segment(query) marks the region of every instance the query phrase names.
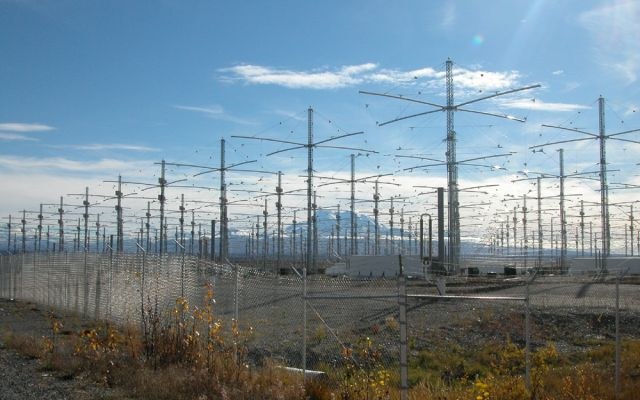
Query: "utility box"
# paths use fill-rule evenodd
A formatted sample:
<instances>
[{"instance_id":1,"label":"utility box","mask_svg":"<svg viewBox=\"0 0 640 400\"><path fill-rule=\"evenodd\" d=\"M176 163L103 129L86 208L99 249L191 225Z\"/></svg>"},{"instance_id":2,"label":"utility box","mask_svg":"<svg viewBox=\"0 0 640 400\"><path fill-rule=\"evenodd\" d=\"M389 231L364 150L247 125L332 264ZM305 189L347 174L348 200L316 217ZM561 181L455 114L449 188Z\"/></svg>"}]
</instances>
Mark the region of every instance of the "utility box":
<instances>
[{"instance_id":1,"label":"utility box","mask_svg":"<svg viewBox=\"0 0 640 400\"><path fill-rule=\"evenodd\" d=\"M509 264L504 266L504 275L507 276L516 276L517 274L517 270L515 265L513 264Z\"/></svg>"}]
</instances>

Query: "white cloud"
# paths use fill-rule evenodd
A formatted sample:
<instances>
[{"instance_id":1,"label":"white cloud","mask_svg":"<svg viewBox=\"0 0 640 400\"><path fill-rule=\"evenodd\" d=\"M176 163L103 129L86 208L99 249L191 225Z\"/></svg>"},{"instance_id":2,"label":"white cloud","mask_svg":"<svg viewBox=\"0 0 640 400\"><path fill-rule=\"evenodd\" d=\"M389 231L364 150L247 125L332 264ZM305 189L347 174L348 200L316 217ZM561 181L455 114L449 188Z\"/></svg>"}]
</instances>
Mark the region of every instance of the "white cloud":
<instances>
[{"instance_id":1,"label":"white cloud","mask_svg":"<svg viewBox=\"0 0 640 400\"><path fill-rule=\"evenodd\" d=\"M234 76L230 78L228 77L222 78L226 80L234 80L238 79L248 83L259 84L269 84L278 85L290 88L323 89L332 89L341 88L354 85L362 82L361 74L376 68L376 64L370 63L356 65L345 66L335 71L297 71L273 68L247 64L224 69L221 72L231 72Z\"/></svg>"},{"instance_id":2,"label":"white cloud","mask_svg":"<svg viewBox=\"0 0 640 400\"><path fill-rule=\"evenodd\" d=\"M447 1L443 6L441 13L441 28L447 30L453 27L456 21L457 11L455 2L451 1Z\"/></svg>"},{"instance_id":3,"label":"white cloud","mask_svg":"<svg viewBox=\"0 0 640 400\"><path fill-rule=\"evenodd\" d=\"M462 69L457 67L454 71L455 86L467 89L475 89L485 91L496 91L514 88L519 85L520 74L516 71L498 72Z\"/></svg>"},{"instance_id":4,"label":"white cloud","mask_svg":"<svg viewBox=\"0 0 640 400\"><path fill-rule=\"evenodd\" d=\"M60 157L43 158L6 155L0 155L0 167L15 170L51 169L74 172L101 171L107 172L108 171L125 171L134 170L141 166L147 167L154 163L151 161L130 161L110 159L102 159L94 161L78 161Z\"/></svg>"},{"instance_id":5,"label":"white cloud","mask_svg":"<svg viewBox=\"0 0 640 400\"><path fill-rule=\"evenodd\" d=\"M561 112L570 112L590 108L587 106L568 103L551 103L545 102L540 99L516 99L514 100L508 100L500 102L501 106L508 108L522 109L542 111Z\"/></svg>"},{"instance_id":6,"label":"white cloud","mask_svg":"<svg viewBox=\"0 0 640 400\"><path fill-rule=\"evenodd\" d=\"M618 1L582 13L579 17L579 21L592 37L597 60L605 69L613 72L618 76L622 76L628 84L634 83L638 78L640 71L640 24L640 4L635 1Z\"/></svg>"},{"instance_id":7,"label":"white cloud","mask_svg":"<svg viewBox=\"0 0 640 400\"><path fill-rule=\"evenodd\" d=\"M56 147L80 150L96 151L109 150L123 150L128 151L149 152L153 152L160 151L159 149L145 146L134 145L120 144L105 144L93 143L95 144L77 145L53 146Z\"/></svg>"},{"instance_id":8,"label":"white cloud","mask_svg":"<svg viewBox=\"0 0 640 400\"><path fill-rule=\"evenodd\" d=\"M218 105L204 106L191 106L175 105L174 108L182 110L198 112L207 114L213 116L218 116L222 115L224 111L222 107Z\"/></svg>"},{"instance_id":9,"label":"white cloud","mask_svg":"<svg viewBox=\"0 0 640 400\"><path fill-rule=\"evenodd\" d=\"M555 76L562 75L564 72L564 70L555 70L557 71L553 71L552 74L553 75L557 75Z\"/></svg>"},{"instance_id":10,"label":"white cloud","mask_svg":"<svg viewBox=\"0 0 640 400\"><path fill-rule=\"evenodd\" d=\"M372 73L366 76L367 81L383 83L392 83L392 84L412 82L421 78L440 78L444 77L444 72L437 71L429 67L407 71L402 71L387 69L382 69L378 72Z\"/></svg>"},{"instance_id":11,"label":"white cloud","mask_svg":"<svg viewBox=\"0 0 640 400\"><path fill-rule=\"evenodd\" d=\"M9 214L17 215L17 211L25 209L37 209L39 203L58 203L59 197L68 193L77 193L85 188L85 186L90 186L91 193L95 193L97 187L102 180L98 178L88 179L77 177L71 177L45 173L37 173L29 171L18 173L13 172L7 173L0 171L0 178L4 183L4 190L15 195L5 197L0 205L0 215L5 216Z\"/></svg>"},{"instance_id":12,"label":"white cloud","mask_svg":"<svg viewBox=\"0 0 640 400\"><path fill-rule=\"evenodd\" d=\"M217 119L239 124L248 125L254 125L255 123L244 119L233 116L227 113L221 105L196 106L174 105L173 107L176 109L201 113L211 118Z\"/></svg>"},{"instance_id":13,"label":"white cloud","mask_svg":"<svg viewBox=\"0 0 640 400\"><path fill-rule=\"evenodd\" d=\"M41 132L54 130L55 128L47 125L35 123L0 123L0 131L9 132L18 132L22 133L29 132Z\"/></svg>"},{"instance_id":14,"label":"white cloud","mask_svg":"<svg viewBox=\"0 0 640 400\"><path fill-rule=\"evenodd\" d=\"M269 67L248 64L222 69L222 72L231 73L231 76L224 76L220 79L230 82L238 81L253 84L262 84L277 85L294 89L335 89L370 83L376 83L402 85L421 85L431 88L439 88L444 86L445 72L426 67L410 70L401 70L380 68L374 63L366 63L350 66L346 66L333 70L328 69L307 71L299 71L284 69L276 69ZM519 83L520 75L517 71L495 72L496 71L473 70L462 68L454 68L454 76L456 87L462 91L498 91L516 87ZM211 110L206 108L186 107L181 108L195 111L208 112L214 114L219 112L218 108Z\"/></svg>"},{"instance_id":15,"label":"white cloud","mask_svg":"<svg viewBox=\"0 0 640 400\"><path fill-rule=\"evenodd\" d=\"M340 74L350 75L362 73L367 72L373 70L377 68L377 65L373 63L367 63L358 65L351 66L347 66L343 67L340 71Z\"/></svg>"},{"instance_id":16,"label":"white cloud","mask_svg":"<svg viewBox=\"0 0 640 400\"><path fill-rule=\"evenodd\" d=\"M0 132L0 140L9 141L38 141L38 139L21 134L17 133Z\"/></svg>"}]
</instances>

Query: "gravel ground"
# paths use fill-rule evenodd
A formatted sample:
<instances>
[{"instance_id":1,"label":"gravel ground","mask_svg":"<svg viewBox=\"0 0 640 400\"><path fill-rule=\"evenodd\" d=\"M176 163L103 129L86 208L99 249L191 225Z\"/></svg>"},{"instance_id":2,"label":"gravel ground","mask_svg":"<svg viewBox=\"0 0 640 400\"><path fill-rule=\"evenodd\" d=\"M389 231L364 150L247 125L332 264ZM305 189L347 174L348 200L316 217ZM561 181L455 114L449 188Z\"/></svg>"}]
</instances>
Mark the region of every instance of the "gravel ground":
<instances>
[{"instance_id":1,"label":"gravel ground","mask_svg":"<svg viewBox=\"0 0 640 400\"><path fill-rule=\"evenodd\" d=\"M5 332L40 336L46 333L49 328L48 311L40 308L30 303L14 302L4 299L0 299L0 400L25 400L40 399L63 400L123 399L128 398L109 388L100 387L82 375L70 379L59 375L54 372L44 370L39 360L27 357L5 346L3 339ZM65 328L75 330L81 323L75 318L65 315Z\"/></svg>"}]
</instances>

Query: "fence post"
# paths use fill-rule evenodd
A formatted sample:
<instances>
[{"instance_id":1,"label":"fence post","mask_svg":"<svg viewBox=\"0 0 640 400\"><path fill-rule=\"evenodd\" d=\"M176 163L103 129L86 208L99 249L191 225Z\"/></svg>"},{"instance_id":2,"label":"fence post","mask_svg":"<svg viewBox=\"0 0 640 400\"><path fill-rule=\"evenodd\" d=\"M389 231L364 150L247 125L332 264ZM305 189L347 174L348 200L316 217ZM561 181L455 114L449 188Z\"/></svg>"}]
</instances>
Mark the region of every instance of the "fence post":
<instances>
[{"instance_id":1,"label":"fence post","mask_svg":"<svg viewBox=\"0 0 640 400\"><path fill-rule=\"evenodd\" d=\"M51 288L50 284L51 278L51 269L53 265L52 261L51 252L50 254L48 250L46 253L47 257L47 296L46 294L47 301L47 305L50 306L50 296Z\"/></svg>"},{"instance_id":2,"label":"fence post","mask_svg":"<svg viewBox=\"0 0 640 400\"><path fill-rule=\"evenodd\" d=\"M102 290L102 257L97 252L92 256L94 259L93 266L94 272L97 268L95 284L95 295L94 314L94 318L97 319L100 317L101 302Z\"/></svg>"},{"instance_id":3,"label":"fence post","mask_svg":"<svg viewBox=\"0 0 640 400\"><path fill-rule=\"evenodd\" d=\"M143 260L142 260L141 283L140 294L141 292L141 320L142 334L145 335L146 333L146 329L144 315L144 289L145 281L146 259L146 250L136 243L137 247L142 251Z\"/></svg>"},{"instance_id":4,"label":"fence post","mask_svg":"<svg viewBox=\"0 0 640 400\"><path fill-rule=\"evenodd\" d=\"M621 343L619 327L619 285L621 277L621 273L618 273L616 278L615 291L615 379L615 383L614 387L615 393L615 399L618 400L620 397L620 377L621 355Z\"/></svg>"},{"instance_id":5,"label":"fence post","mask_svg":"<svg viewBox=\"0 0 640 400\"><path fill-rule=\"evenodd\" d=\"M9 282L10 300L14 302L16 295L16 282L15 273L16 269L15 266L15 255L12 255L10 261L10 271Z\"/></svg>"},{"instance_id":6,"label":"fence post","mask_svg":"<svg viewBox=\"0 0 640 400\"><path fill-rule=\"evenodd\" d=\"M112 295L113 273L113 234L110 237L110 243L111 244L107 245L109 252L109 271L108 284L107 305L107 320L111 321L112 311Z\"/></svg>"},{"instance_id":7,"label":"fence post","mask_svg":"<svg viewBox=\"0 0 640 400\"><path fill-rule=\"evenodd\" d=\"M83 299L83 316L86 318L88 315L89 290L88 267L88 252L85 246L83 250L84 265L83 278L84 282Z\"/></svg>"},{"instance_id":8,"label":"fence post","mask_svg":"<svg viewBox=\"0 0 640 400\"><path fill-rule=\"evenodd\" d=\"M33 257L33 261L32 265L33 269L32 274L32 279L33 283L31 293L31 299L32 301L37 302L37 294L36 296L37 291L37 287L36 268L36 253L34 252L32 256Z\"/></svg>"},{"instance_id":9,"label":"fence post","mask_svg":"<svg viewBox=\"0 0 640 400\"><path fill-rule=\"evenodd\" d=\"M181 243L174 239L175 245L181 249L181 297L184 298L184 278L185 270L184 272L185 264L185 248Z\"/></svg>"},{"instance_id":10,"label":"fence post","mask_svg":"<svg viewBox=\"0 0 640 400\"><path fill-rule=\"evenodd\" d=\"M531 374L531 359L530 344L531 340L530 311L530 286L532 281L535 277L535 273L531 278L527 279L526 284L525 309L525 384L530 393L532 389Z\"/></svg>"},{"instance_id":11,"label":"fence post","mask_svg":"<svg viewBox=\"0 0 640 400\"><path fill-rule=\"evenodd\" d=\"M227 258L226 263L234 266L235 278L235 286L234 290L235 294L234 299L234 318L236 326L239 327L239 300L240 302L239 295L240 297L239 288L240 288L239 281L239 268L240 268L239 264L231 264ZM238 354L237 345L234 341L234 362L239 360Z\"/></svg>"},{"instance_id":12,"label":"fence post","mask_svg":"<svg viewBox=\"0 0 640 400\"><path fill-rule=\"evenodd\" d=\"M406 311L407 307L406 278L403 271L402 256L403 255L399 254L399 286L398 290L399 312L400 342L400 390L401 400L408 400L408 360L407 337L407 320Z\"/></svg>"},{"instance_id":13,"label":"fence post","mask_svg":"<svg viewBox=\"0 0 640 400\"><path fill-rule=\"evenodd\" d=\"M303 340L302 359L303 379L303 383L305 382L306 374L306 368L307 346L307 285L307 268L306 263L303 267L303 329Z\"/></svg>"},{"instance_id":14,"label":"fence post","mask_svg":"<svg viewBox=\"0 0 640 400\"><path fill-rule=\"evenodd\" d=\"M66 250L64 253L64 264L65 268L64 279L64 284L65 310L70 311L70 281L71 267L68 261L68 256Z\"/></svg>"}]
</instances>

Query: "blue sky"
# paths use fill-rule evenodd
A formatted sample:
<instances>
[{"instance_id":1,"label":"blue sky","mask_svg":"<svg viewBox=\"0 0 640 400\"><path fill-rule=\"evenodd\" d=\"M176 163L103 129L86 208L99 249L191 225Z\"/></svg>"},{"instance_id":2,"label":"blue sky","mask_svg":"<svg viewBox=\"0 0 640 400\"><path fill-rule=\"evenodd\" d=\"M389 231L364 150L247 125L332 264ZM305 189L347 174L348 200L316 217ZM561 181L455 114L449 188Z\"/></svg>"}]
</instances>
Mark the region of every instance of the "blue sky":
<instances>
[{"instance_id":1,"label":"blue sky","mask_svg":"<svg viewBox=\"0 0 640 400\"><path fill-rule=\"evenodd\" d=\"M407 102L359 94L359 90L398 94L444 105L443 63L450 57L454 62L456 100L461 101L536 83L542 88L477 104L476 110L528 118L525 124L496 118L456 113L459 160L513 151L514 155L486 160L492 167L460 168L460 187L499 183L485 194L461 195L462 203L492 202L480 219L485 225L502 217L484 215L511 208L516 204L501 202L506 194L521 196L531 190L529 182L510 183L528 170L558 174L557 145L545 149L545 153L532 153L528 146L581 136L541 127L541 123L598 131L597 97L606 97L607 132L618 132L640 127L640 1L328 1L317 3L298 1L54 1L0 0L0 176L4 185L0 208L2 217L57 200L60 195L82 192L87 185L95 193L111 194L112 185L101 182L121 175L126 179L151 182L157 177L159 159L194 164L219 165L219 138L227 138L228 163L257 159L251 168L285 172L285 190L304 186L305 151L293 151L266 158L266 153L284 148L280 145L230 138L234 135L257 136L296 141L306 140L306 108L315 109L315 135L319 139L350 132L366 132L335 144L379 151L356 159L358 177L381 173L396 173L390 179L403 186L384 188L383 197L398 194L414 198L406 204L407 212L432 206L436 198L412 186L446 186L445 167L435 166L425 171L400 171L422 163L395 154L444 159L445 115L436 113L380 127L376 123L428 109ZM611 182L637 183L638 144L609 141ZM565 170L581 172L597 169L598 149L595 140L565 146ZM317 150L315 172L322 176L348 177L350 151ZM235 172L228 177L237 189L273 190L273 178ZM348 184L323 188L319 206L331 207L347 194ZM217 176L193 179L193 169L171 169L168 180L186 178L193 184L218 186ZM588 200L598 200L597 184L583 181L568 184L574 193L580 193ZM632 190L611 192L612 202L635 198ZM218 198L215 192L191 191L187 198ZM371 185L358 185L358 197L370 199ZM290 198L290 210L303 204L301 198ZM466 235L483 236L481 229L469 228ZM558 183L550 181L544 189L551 195ZM359 212L369 212L370 204L361 203ZM175 198L184 190L173 189L169 194ZM640 141L640 134L631 134L627 138ZM469 210L469 219L480 213ZM247 198L246 192L232 195Z\"/></svg>"}]
</instances>

